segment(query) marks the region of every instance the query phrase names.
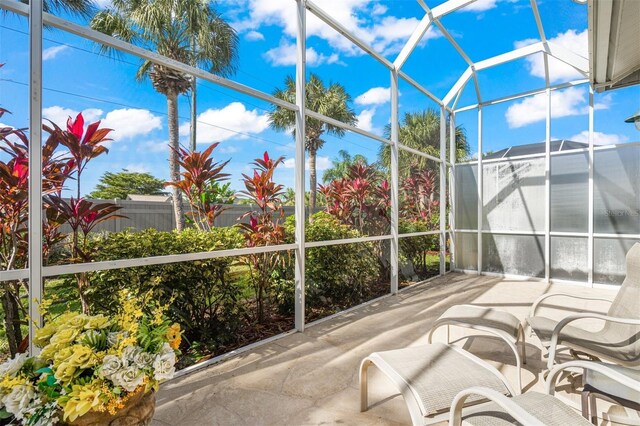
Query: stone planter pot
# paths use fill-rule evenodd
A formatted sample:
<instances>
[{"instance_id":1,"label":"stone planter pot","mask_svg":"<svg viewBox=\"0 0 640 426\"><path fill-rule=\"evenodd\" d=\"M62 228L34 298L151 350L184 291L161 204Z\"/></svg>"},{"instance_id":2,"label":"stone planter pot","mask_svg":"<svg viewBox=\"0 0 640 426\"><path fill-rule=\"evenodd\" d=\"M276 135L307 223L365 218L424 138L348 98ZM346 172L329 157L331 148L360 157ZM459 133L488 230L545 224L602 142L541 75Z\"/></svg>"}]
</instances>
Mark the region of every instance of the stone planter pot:
<instances>
[{"instance_id":1,"label":"stone planter pot","mask_svg":"<svg viewBox=\"0 0 640 426\"><path fill-rule=\"evenodd\" d=\"M124 408L118 411L114 416L107 412L102 413L92 411L78 418L73 422L67 423L71 426L145 426L150 425L155 411L156 399L155 392L150 392L146 394L140 392L129 399Z\"/></svg>"}]
</instances>

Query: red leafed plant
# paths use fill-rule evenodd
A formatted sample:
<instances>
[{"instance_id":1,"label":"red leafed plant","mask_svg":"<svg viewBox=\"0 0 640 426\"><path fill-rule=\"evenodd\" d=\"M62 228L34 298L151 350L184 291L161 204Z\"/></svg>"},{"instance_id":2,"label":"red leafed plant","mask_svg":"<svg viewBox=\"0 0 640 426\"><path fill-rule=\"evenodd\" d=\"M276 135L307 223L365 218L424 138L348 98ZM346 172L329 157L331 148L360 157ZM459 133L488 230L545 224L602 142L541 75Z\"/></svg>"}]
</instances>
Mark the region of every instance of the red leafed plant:
<instances>
[{"instance_id":1,"label":"red leafed plant","mask_svg":"<svg viewBox=\"0 0 640 426\"><path fill-rule=\"evenodd\" d=\"M258 208L244 214L240 219L249 218L249 223L240 224L245 237L247 246L252 247L282 244L285 240L285 231L282 221L284 217L284 212L280 198L284 191L284 186L274 182L273 177L276 167L284 161L283 156L272 160L266 151L262 158L258 158L252 163L255 167L252 176L243 174L243 180L246 190L240 191ZM283 261L283 256L277 252L251 254L246 257L251 273L251 279L256 299L256 313L258 321L262 323L265 319L265 299L269 298L272 282L272 273Z\"/></svg>"},{"instance_id":2,"label":"red leafed plant","mask_svg":"<svg viewBox=\"0 0 640 426\"><path fill-rule=\"evenodd\" d=\"M70 253L72 262L88 262L92 260L91 254L85 249L88 235L96 225L108 220L123 216L114 213L122 208L111 203L101 203L97 204L82 198L80 194L81 190L82 174L89 162L102 154L108 153L108 149L104 145L108 140L111 129L100 128L100 121L89 124L85 130L83 114L79 113L74 120L69 116L66 130L62 129L54 123L50 122L51 126L43 125L43 129L50 135L48 139L68 149L71 161L67 167L61 170L61 175L65 176L65 180L69 178L74 178L76 182L76 196L66 199L62 197L62 188L43 197L49 223L59 226L66 223L71 229ZM76 280L83 313L89 313L90 309L85 293L90 284L88 274L84 273L77 273Z\"/></svg>"},{"instance_id":3,"label":"red leafed plant","mask_svg":"<svg viewBox=\"0 0 640 426\"><path fill-rule=\"evenodd\" d=\"M418 221L423 221L430 224L433 215L438 212L439 205L439 201L434 199L436 184L436 173L432 170L420 168L416 166L411 166L409 175L403 181L401 185L401 201L400 205L401 215L404 219L415 222Z\"/></svg>"},{"instance_id":4,"label":"red leafed plant","mask_svg":"<svg viewBox=\"0 0 640 426\"><path fill-rule=\"evenodd\" d=\"M346 177L334 180L325 186L319 185L320 190L326 198L326 211L344 223L357 229L362 235L384 232L389 223L390 191L388 182L377 169L375 164L367 165L363 161L359 161L349 167Z\"/></svg>"},{"instance_id":5,"label":"red leafed plant","mask_svg":"<svg viewBox=\"0 0 640 426\"><path fill-rule=\"evenodd\" d=\"M219 143L214 143L202 152L191 152L181 148L176 151L179 165L184 169L179 180L165 183L165 186L173 186L179 189L186 197L192 210L186 213L188 220L196 226L199 230L208 231L212 229L216 218L226 209L221 202L232 203L233 197L223 197L222 194L229 186L218 184L227 179L229 174L223 172L224 167L228 164L229 160L221 163L213 161L212 154Z\"/></svg>"},{"instance_id":6,"label":"red leafed plant","mask_svg":"<svg viewBox=\"0 0 640 426\"><path fill-rule=\"evenodd\" d=\"M43 223L43 255L46 262L53 246L62 242L67 237L60 232L61 225L77 219L80 214L81 230L89 232L101 218L99 213L113 208L74 205L73 212L69 211L71 204L64 200L61 195L66 182L75 176L79 192L81 174L88 161L107 150L100 145L109 131L98 129L100 123L93 123L84 133L82 116L80 115L74 120L70 119L66 132L54 124L42 126L48 136L42 147L42 189L45 213ZM0 227L0 266L5 270L27 268L28 250L29 151L30 142L23 129L4 127L0 129L0 150L4 152L7 159L0 162L0 215L2 219ZM2 302L5 315L5 326L11 354L17 353L22 339L20 325L27 322L20 317L27 317L27 308L21 303L20 291L28 291L28 283L23 280L2 282ZM74 235L71 252L75 254L79 251L77 235ZM69 155L63 153L58 149L61 144L69 149ZM0 117L9 111L0 107Z\"/></svg>"}]
</instances>

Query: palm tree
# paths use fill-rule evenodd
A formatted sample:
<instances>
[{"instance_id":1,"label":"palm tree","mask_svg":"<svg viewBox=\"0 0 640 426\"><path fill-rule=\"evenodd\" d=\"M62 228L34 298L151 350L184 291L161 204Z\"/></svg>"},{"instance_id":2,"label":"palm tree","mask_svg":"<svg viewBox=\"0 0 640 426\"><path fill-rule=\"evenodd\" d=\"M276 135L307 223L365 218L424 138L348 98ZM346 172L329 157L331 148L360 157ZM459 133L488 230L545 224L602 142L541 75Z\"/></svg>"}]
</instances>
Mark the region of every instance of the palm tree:
<instances>
[{"instance_id":1,"label":"palm tree","mask_svg":"<svg viewBox=\"0 0 640 426\"><path fill-rule=\"evenodd\" d=\"M93 0L43 0L43 11L47 13L64 13L84 18L89 18L94 10L96 5ZM29 0L19 0L25 4L29 4Z\"/></svg>"},{"instance_id":2,"label":"palm tree","mask_svg":"<svg viewBox=\"0 0 640 426\"><path fill-rule=\"evenodd\" d=\"M357 120L355 111L350 107L351 97L340 83L330 83L327 87L318 75L311 73L306 85L306 107L311 110L350 125L355 125ZM306 131L305 140L305 147L308 152L310 181L309 214L310 218L316 206L317 194L317 179L316 160L318 151L326 141L322 138L325 133L340 137L345 135L344 129L307 116L305 120ZM269 115L270 124L273 129L280 131L286 131L295 126L295 112L276 105ZM284 89L278 89L272 94L278 98L295 104L295 79L291 76L285 77ZM292 134L295 136L295 129Z\"/></svg>"},{"instance_id":3,"label":"palm tree","mask_svg":"<svg viewBox=\"0 0 640 426\"><path fill-rule=\"evenodd\" d=\"M220 76L227 76L236 72L238 56L238 37L235 31L213 8L208 0L113 0L112 7L98 13L91 21L91 28L130 43L136 44L170 58L186 64L194 64ZM179 180L180 167L178 163L179 134L178 123L178 96L187 93L191 86L192 77L176 70L146 61L139 68L136 77L140 81L148 76L156 91L166 96L169 138L169 164L171 181ZM184 226L184 206L179 190L173 187L172 193L177 229L182 230Z\"/></svg>"},{"instance_id":4,"label":"palm tree","mask_svg":"<svg viewBox=\"0 0 640 426\"><path fill-rule=\"evenodd\" d=\"M349 168L357 163L361 163L368 166L368 160L362 154L357 154L353 156L344 150L339 150L337 158L332 159L332 166L324 171L322 178L323 182L326 183L334 180L343 178L348 175Z\"/></svg>"},{"instance_id":5,"label":"palm tree","mask_svg":"<svg viewBox=\"0 0 640 426\"><path fill-rule=\"evenodd\" d=\"M399 129L399 142L404 145L439 158L440 154L440 112L430 108L421 112L405 113ZM408 152L400 150L399 154L399 170L400 176L407 176L411 167L422 169L433 169L437 167L436 163L423 157L419 157ZM466 132L462 126L456 126L456 160L460 161L468 157L471 152L466 138ZM390 146L384 143L379 152L380 160L385 167L390 167ZM385 137L390 138L390 125L386 125L385 130ZM449 139L449 127L447 121L447 144Z\"/></svg>"}]
</instances>

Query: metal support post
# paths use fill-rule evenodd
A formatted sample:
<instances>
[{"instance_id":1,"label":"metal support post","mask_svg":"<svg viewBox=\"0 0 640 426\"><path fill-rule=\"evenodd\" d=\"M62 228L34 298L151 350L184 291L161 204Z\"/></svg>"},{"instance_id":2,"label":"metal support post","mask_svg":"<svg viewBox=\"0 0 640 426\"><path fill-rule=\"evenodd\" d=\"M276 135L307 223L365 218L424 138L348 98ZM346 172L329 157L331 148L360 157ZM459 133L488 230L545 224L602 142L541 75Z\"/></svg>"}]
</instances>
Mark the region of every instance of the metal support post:
<instances>
[{"instance_id":1,"label":"metal support post","mask_svg":"<svg viewBox=\"0 0 640 426\"><path fill-rule=\"evenodd\" d=\"M295 241L297 245L295 252L295 328L300 332L304 331L305 325L305 189L305 115L306 103L305 99L306 73L306 13L305 0L297 0L297 36L296 83L296 104L298 108L296 112L295 164Z\"/></svg>"},{"instance_id":2,"label":"metal support post","mask_svg":"<svg viewBox=\"0 0 640 426\"><path fill-rule=\"evenodd\" d=\"M444 275L446 271L446 206L447 202L446 191L446 122L447 124L445 107L441 105L440 110L440 192L440 204L439 208L440 216L440 222L439 226L440 232L440 275Z\"/></svg>"},{"instance_id":3,"label":"metal support post","mask_svg":"<svg viewBox=\"0 0 640 426\"><path fill-rule=\"evenodd\" d=\"M479 276L482 272L483 255L482 250L483 246L482 242L483 216L483 161L482 124L482 107L478 107L478 157L477 162L478 166L477 175L477 194L478 198L477 215L477 272Z\"/></svg>"},{"instance_id":4,"label":"metal support post","mask_svg":"<svg viewBox=\"0 0 640 426\"><path fill-rule=\"evenodd\" d=\"M390 148L391 152L391 186L391 236L390 261L391 267L390 286L390 290L393 295L398 292L398 278L399 240L398 232L399 214L399 153L398 149L399 137L398 92L398 75L396 70L391 70L391 83L390 87L391 93L391 144Z\"/></svg>"},{"instance_id":5,"label":"metal support post","mask_svg":"<svg viewBox=\"0 0 640 426\"><path fill-rule=\"evenodd\" d=\"M29 102L29 197L28 220L28 234L29 292L28 296L29 316L29 353L33 355L38 354L38 349L33 342L33 337L37 328L42 326L42 318L38 308L42 299L43 291L42 262L42 115L42 70L43 0L31 0L29 7L29 51L30 57Z\"/></svg>"}]
</instances>

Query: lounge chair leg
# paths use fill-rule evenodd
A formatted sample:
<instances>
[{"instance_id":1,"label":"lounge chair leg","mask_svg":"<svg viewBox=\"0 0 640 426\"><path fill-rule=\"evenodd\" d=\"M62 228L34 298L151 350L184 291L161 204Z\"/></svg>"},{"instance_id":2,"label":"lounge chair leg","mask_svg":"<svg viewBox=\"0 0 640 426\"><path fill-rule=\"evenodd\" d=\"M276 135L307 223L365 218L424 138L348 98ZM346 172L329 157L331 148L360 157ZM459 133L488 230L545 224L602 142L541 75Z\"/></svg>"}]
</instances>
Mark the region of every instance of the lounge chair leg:
<instances>
[{"instance_id":1,"label":"lounge chair leg","mask_svg":"<svg viewBox=\"0 0 640 426\"><path fill-rule=\"evenodd\" d=\"M581 409L582 415L586 420L590 420L589 403L589 392L585 391L581 391Z\"/></svg>"},{"instance_id":2,"label":"lounge chair leg","mask_svg":"<svg viewBox=\"0 0 640 426\"><path fill-rule=\"evenodd\" d=\"M360 368L360 411L364 412L368 410L368 392L367 373L368 367L373 363L366 357L362 362Z\"/></svg>"},{"instance_id":3,"label":"lounge chair leg","mask_svg":"<svg viewBox=\"0 0 640 426\"><path fill-rule=\"evenodd\" d=\"M526 346L526 340L524 327L521 324L520 327L521 342L520 340L521 346L521 355L523 364L527 365Z\"/></svg>"},{"instance_id":4,"label":"lounge chair leg","mask_svg":"<svg viewBox=\"0 0 640 426\"><path fill-rule=\"evenodd\" d=\"M450 344L450 325L447 325L446 328L446 343L449 344Z\"/></svg>"},{"instance_id":5,"label":"lounge chair leg","mask_svg":"<svg viewBox=\"0 0 640 426\"><path fill-rule=\"evenodd\" d=\"M590 401L590 409L591 423L595 425L599 424L598 423L598 414L597 407L596 396L594 393L590 393L589 399Z\"/></svg>"},{"instance_id":6,"label":"lounge chair leg","mask_svg":"<svg viewBox=\"0 0 640 426\"><path fill-rule=\"evenodd\" d=\"M551 370L553 368L555 359L556 351L556 345L551 344L548 351L547 370Z\"/></svg>"}]
</instances>

